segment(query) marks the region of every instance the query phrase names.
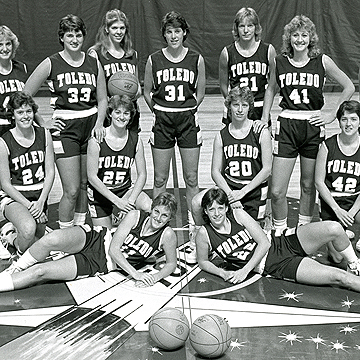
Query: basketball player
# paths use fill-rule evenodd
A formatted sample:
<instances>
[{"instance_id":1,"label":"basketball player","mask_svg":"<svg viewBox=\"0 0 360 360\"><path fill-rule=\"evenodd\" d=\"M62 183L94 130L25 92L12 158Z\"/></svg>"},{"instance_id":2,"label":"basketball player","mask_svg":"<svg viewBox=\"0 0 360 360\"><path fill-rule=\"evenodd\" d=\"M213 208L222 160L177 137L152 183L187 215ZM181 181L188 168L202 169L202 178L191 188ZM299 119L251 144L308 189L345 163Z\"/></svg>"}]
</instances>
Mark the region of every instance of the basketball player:
<instances>
[{"instance_id":1,"label":"basketball player","mask_svg":"<svg viewBox=\"0 0 360 360\"><path fill-rule=\"evenodd\" d=\"M271 186L271 195L273 222L274 228L282 230L287 227L287 215L288 211L286 195L291 174L298 155L300 155L300 191L299 225L311 222L312 218L315 199L315 189L314 182L315 162L319 145L322 141L324 125L330 123L335 119L336 111L325 115L320 112L324 104L323 88L325 77L330 77L338 82L343 89L338 99L339 104L351 97L354 91L354 85L344 72L340 70L329 56L320 53L318 46L318 38L314 23L303 14L295 17L284 27L282 53L275 58L276 70L276 77L270 77L269 84L266 90L262 119L265 125L268 119L276 89L276 82L280 89L281 101L279 106L283 109L276 123L277 125L275 139Z\"/></svg>"},{"instance_id":2,"label":"basketball player","mask_svg":"<svg viewBox=\"0 0 360 360\"><path fill-rule=\"evenodd\" d=\"M176 252L177 240L174 232L169 225L170 219L175 215L177 206L175 197L168 193L163 193L153 200L151 214L138 210L130 211L123 220L121 225L112 236L109 229L98 227L91 229L89 225L75 226L71 228L55 230L37 241L15 262L0 274L0 291L7 291L26 287L50 280L62 280L67 281L86 276L93 276L97 274L103 274L116 269L117 265L123 269L136 281L135 285L141 287L151 286L161 279L171 274L176 269ZM159 250L164 250L166 257L166 263L160 271L154 274L138 271L139 266L144 265L145 260ZM49 255L51 250L59 250L70 254L58 260L43 262Z\"/></svg>"},{"instance_id":3,"label":"basketball player","mask_svg":"<svg viewBox=\"0 0 360 360\"><path fill-rule=\"evenodd\" d=\"M224 98L227 97L229 90L239 85L241 87L246 86L250 88L254 95L254 109L249 116L251 120L260 120L262 115L263 103L265 92L269 77L272 73L274 76L274 59L276 55L274 47L270 44L264 43L261 39L262 28L260 24L259 17L254 9L243 7L236 13L233 25L232 33L235 41L222 49L219 60L219 73L220 91ZM226 125L231 121L231 115L226 108L223 121ZM259 123L255 123L256 128Z\"/></svg>"},{"instance_id":4,"label":"basketball player","mask_svg":"<svg viewBox=\"0 0 360 360\"><path fill-rule=\"evenodd\" d=\"M200 149L202 141L198 119L197 109L204 99L205 91L205 66L203 56L183 45L189 33L189 27L184 17L175 11L171 11L164 16L161 26L162 34L167 46L149 56L145 69L144 90L144 97L150 109L154 114L155 120L150 139L154 168L154 182L153 197L166 190L170 167L170 162L175 144L177 141L182 161L183 175L186 188L186 198L189 217L191 217L191 203L193 196L199 192L198 179L198 169Z\"/></svg>"},{"instance_id":5,"label":"basketball player","mask_svg":"<svg viewBox=\"0 0 360 360\"><path fill-rule=\"evenodd\" d=\"M339 221L345 229L353 225L360 222L360 136L359 132L360 124L360 102L352 100L343 102L340 106L337 112L337 117L341 130L340 134L336 134L325 140L321 145L316 159L315 184L320 196L320 202L321 206L320 217L323 220L328 220ZM336 263L342 259L333 250L330 244L331 255ZM360 240L355 246L360 252Z\"/></svg>"},{"instance_id":6,"label":"basketball player","mask_svg":"<svg viewBox=\"0 0 360 360\"><path fill-rule=\"evenodd\" d=\"M0 28L0 136L11 128L9 117L11 115L7 112L6 107L10 95L17 91L22 91L24 87L27 76L27 69L25 64L14 59L17 50L19 46L19 42L17 36L5 25L1 25Z\"/></svg>"},{"instance_id":7,"label":"basketball player","mask_svg":"<svg viewBox=\"0 0 360 360\"><path fill-rule=\"evenodd\" d=\"M25 90L33 96L47 79L52 94L51 103L55 110L51 121L43 125L51 129L54 142L54 148L56 156L56 163L62 183L63 193L59 205L59 228L71 227L75 224L84 224L87 210L87 198L86 153L88 140L93 132L98 140L102 140L105 130L103 126L107 105L107 101L105 81L103 70L99 61L83 52L82 47L86 33L86 28L83 20L74 15L68 14L60 20L58 32L59 42L63 46L63 50L44 59L30 76L25 85Z\"/></svg>"},{"instance_id":8,"label":"basketball player","mask_svg":"<svg viewBox=\"0 0 360 360\"><path fill-rule=\"evenodd\" d=\"M106 83L113 74L120 71L127 71L137 76L138 78L138 53L132 48L132 44L130 32L129 22L124 12L117 9L112 9L107 12L103 18L97 33L95 45L88 50L88 53L98 59L103 67ZM140 130L139 123L140 115L139 108L136 101L134 101L136 112L130 129L135 131ZM141 87L139 83L138 88L138 93L136 96L137 99L141 94Z\"/></svg>"},{"instance_id":9,"label":"basketball player","mask_svg":"<svg viewBox=\"0 0 360 360\"><path fill-rule=\"evenodd\" d=\"M214 188L207 191L203 196L202 203L205 225L201 227L197 234L196 241L199 267L204 270L219 276L234 284L244 281L252 270L253 271L280 279L315 285L336 285L349 288L360 292L360 262L343 228L338 222L326 221L309 224L282 232L273 230L271 234L271 244L257 222L253 219L241 208L236 208L229 212L229 201L224 191L218 188ZM331 241L336 249L346 260L348 271L322 264L307 256ZM214 252L232 265L234 270L226 270L215 265L208 259L209 251Z\"/></svg>"},{"instance_id":10,"label":"basketball player","mask_svg":"<svg viewBox=\"0 0 360 360\"><path fill-rule=\"evenodd\" d=\"M38 108L34 101L28 94L21 92L14 92L8 101L7 108L11 115L11 122L12 128L0 137L0 180L2 189L0 193L0 209L1 215L14 224L17 229L17 237L12 239L12 244L21 254L38 238L43 236L47 220L47 199L55 177L53 146L51 136L48 130L34 125L34 116Z\"/></svg>"},{"instance_id":11,"label":"basketball player","mask_svg":"<svg viewBox=\"0 0 360 360\"><path fill-rule=\"evenodd\" d=\"M147 175L143 144L137 133L129 130L136 112L134 104L127 95L115 95L109 100L108 111L111 121L110 126L106 128L106 134L103 141L99 144L95 138L91 138L88 145L87 154L88 196L90 214L94 225L112 228L112 214L124 214L135 208L150 212L151 200L142 190L145 184ZM136 168L136 181L132 185L131 176L131 168L135 161Z\"/></svg>"}]
</instances>

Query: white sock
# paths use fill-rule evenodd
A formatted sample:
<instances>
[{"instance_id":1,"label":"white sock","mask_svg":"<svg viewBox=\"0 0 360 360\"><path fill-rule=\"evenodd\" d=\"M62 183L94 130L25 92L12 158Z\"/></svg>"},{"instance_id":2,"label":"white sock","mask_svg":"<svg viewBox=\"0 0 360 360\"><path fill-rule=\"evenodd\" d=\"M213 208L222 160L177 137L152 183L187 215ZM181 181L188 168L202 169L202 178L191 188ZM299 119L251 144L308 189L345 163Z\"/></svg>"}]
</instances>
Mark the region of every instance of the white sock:
<instances>
[{"instance_id":1,"label":"white sock","mask_svg":"<svg viewBox=\"0 0 360 360\"><path fill-rule=\"evenodd\" d=\"M346 261L349 263L353 262L358 260L358 258L351 244L351 243L343 250L338 252L346 259Z\"/></svg>"},{"instance_id":2,"label":"white sock","mask_svg":"<svg viewBox=\"0 0 360 360\"><path fill-rule=\"evenodd\" d=\"M86 216L87 213L83 213L75 212L74 215L74 225L83 225L85 224Z\"/></svg>"},{"instance_id":3,"label":"white sock","mask_svg":"<svg viewBox=\"0 0 360 360\"><path fill-rule=\"evenodd\" d=\"M312 216L308 216L300 214L299 215L298 220L298 224L299 226L304 225L310 223L311 223L312 219Z\"/></svg>"},{"instance_id":4,"label":"white sock","mask_svg":"<svg viewBox=\"0 0 360 360\"><path fill-rule=\"evenodd\" d=\"M26 250L24 254L15 262L15 266L21 270L24 270L30 267L39 261L33 257L30 253L29 249L27 250Z\"/></svg>"},{"instance_id":5,"label":"white sock","mask_svg":"<svg viewBox=\"0 0 360 360\"><path fill-rule=\"evenodd\" d=\"M287 216L286 218L279 220L273 218L273 224L276 231L277 229L281 233L285 230L287 229Z\"/></svg>"},{"instance_id":6,"label":"white sock","mask_svg":"<svg viewBox=\"0 0 360 360\"><path fill-rule=\"evenodd\" d=\"M0 292L10 291L14 290L14 285L13 283L11 274L5 272L1 272L3 273L0 273Z\"/></svg>"},{"instance_id":7,"label":"white sock","mask_svg":"<svg viewBox=\"0 0 360 360\"><path fill-rule=\"evenodd\" d=\"M60 229L69 228L74 226L74 220L68 221L69 222L64 222L59 220L58 222L59 224Z\"/></svg>"}]
</instances>

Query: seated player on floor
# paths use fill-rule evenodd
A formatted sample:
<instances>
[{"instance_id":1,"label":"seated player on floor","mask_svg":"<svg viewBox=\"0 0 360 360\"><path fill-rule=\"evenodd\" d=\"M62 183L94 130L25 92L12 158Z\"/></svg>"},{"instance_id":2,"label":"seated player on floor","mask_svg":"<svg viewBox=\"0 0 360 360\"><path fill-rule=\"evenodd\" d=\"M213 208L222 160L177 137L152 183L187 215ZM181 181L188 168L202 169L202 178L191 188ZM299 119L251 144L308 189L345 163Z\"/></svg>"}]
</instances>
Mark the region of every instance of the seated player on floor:
<instances>
[{"instance_id":1,"label":"seated player on floor","mask_svg":"<svg viewBox=\"0 0 360 360\"><path fill-rule=\"evenodd\" d=\"M229 201L224 190L217 188L212 188L204 194L202 201L203 216L206 223L199 229L196 239L198 262L201 269L219 276L225 280L235 284L244 281L251 271L281 279L307 284L318 285L338 285L360 292L360 262L343 228L338 222L330 221L325 221L303 225L295 229L288 230L284 233L276 233L274 229L271 234L271 243L256 221L241 208L237 208L230 210ZM331 241L335 248L347 261L347 271L319 263L307 256ZM239 269L234 271L228 271L218 267L209 260L209 251L215 252L219 256Z\"/></svg>"},{"instance_id":2,"label":"seated player on floor","mask_svg":"<svg viewBox=\"0 0 360 360\"><path fill-rule=\"evenodd\" d=\"M140 287L151 286L161 279L171 274L176 269L176 251L177 241L175 233L169 225L170 219L175 215L177 206L175 197L168 193L161 193L154 199L150 215L140 210L133 210L127 213L120 226L112 236L109 229L101 227L92 228L88 225L75 226L70 228L54 230L37 241L15 262L0 274L0 291L8 291L23 288L43 282L53 280L60 280L69 281L81 277L107 273L120 267L128 273L136 281L135 285ZM154 254L155 250L165 250L166 262L160 271L154 274L144 273L134 268L140 263L144 263L147 258ZM58 260L43 262L49 255L51 251L62 251L70 254Z\"/></svg>"}]
</instances>

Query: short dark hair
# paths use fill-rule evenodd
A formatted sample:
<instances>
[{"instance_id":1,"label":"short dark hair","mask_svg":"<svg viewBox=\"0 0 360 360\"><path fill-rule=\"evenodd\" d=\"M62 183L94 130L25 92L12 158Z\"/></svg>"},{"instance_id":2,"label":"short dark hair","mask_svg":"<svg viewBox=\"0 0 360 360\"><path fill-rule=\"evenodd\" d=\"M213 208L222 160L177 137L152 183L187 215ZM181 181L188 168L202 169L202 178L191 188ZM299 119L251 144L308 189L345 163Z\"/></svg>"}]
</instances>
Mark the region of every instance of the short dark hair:
<instances>
[{"instance_id":1,"label":"short dark hair","mask_svg":"<svg viewBox=\"0 0 360 360\"><path fill-rule=\"evenodd\" d=\"M130 120L126 127L128 129L130 128L134 120L135 115L136 113L136 109L134 103L130 97L126 95L115 95L110 98L110 99L108 103L107 114L107 118L110 118L112 111L115 110L121 106L123 106L126 110L130 111L130 116L131 114Z\"/></svg>"},{"instance_id":2,"label":"short dark hair","mask_svg":"<svg viewBox=\"0 0 360 360\"><path fill-rule=\"evenodd\" d=\"M71 31L81 31L84 37L86 36L86 27L84 22L81 18L77 16L72 14L68 14L60 20L58 30L58 35L60 44L63 45L63 41L62 39L65 33Z\"/></svg>"},{"instance_id":3,"label":"short dark hair","mask_svg":"<svg viewBox=\"0 0 360 360\"><path fill-rule=\"evenodd\" d=\"M151 209L153 209L157 206L164 206L168 207L170 211L171 217L172 219L175 215L177 210L177 201L174 195L170 193L166 192L161 192L153 201L151 207Z\"/></svg>"},{"instance_id":4,"label":"short dark hair","mask_svg":"<svg viewBox=\"0 0 360 360\"><path fill-rule=\"evenodd\" d=\"M336 118L340 121L341 118L344 114L346 110L347 111L350 113L356 113L359 117L360 119L360 104L358 101L354 100L348 100L350 101L345 101L341 103L338 109L336 114Z\"/></svg>"},{"instance_id":5,"label":"short dark hair","mask_svg":"<svg viewBox=\"0 0 360 360\"><path fill-rule=\"evenodd\" d=\"M175 28L179 27L185 32L183 40L185 41L190 31L189 25L184 17L184 16L177 12L173 11L169 12L163 17L161 25L161 30L163 38L166 40L165 35L166 27L171 26Z\"/></svg>"},{"instance_id":6,"label":"short dark hair","mask_svg":"<svg viewBox=\"0 0 360 360\"><path fill-rule=\"evenodd\" d=\"M210 221L208 216L205 212L206 209L213 204L215 200L218 204L227 206L229 210L230 209L229 202L228 198L225 192L225 191L220 188L215 187L210 189L203 195L201 203L203 220L208 224Z\"/></svg>"},{"instance_id":7,"label":"short dark hair","mask_svg":"<svg viewBox=\"0 0 360 360\"><path fill-rule=\"evenodd\" d=\"M38 111L38 106L30 95L24 92L19 91L17 92L16 92L11 95L7 104L7 109L11 115L10 120L10 121L13 126L15 121L14 121L13 117L14 113L15 110L20 108L24 105L29 105L32 109L34 114Z\"/></svg>"}]
</instances>

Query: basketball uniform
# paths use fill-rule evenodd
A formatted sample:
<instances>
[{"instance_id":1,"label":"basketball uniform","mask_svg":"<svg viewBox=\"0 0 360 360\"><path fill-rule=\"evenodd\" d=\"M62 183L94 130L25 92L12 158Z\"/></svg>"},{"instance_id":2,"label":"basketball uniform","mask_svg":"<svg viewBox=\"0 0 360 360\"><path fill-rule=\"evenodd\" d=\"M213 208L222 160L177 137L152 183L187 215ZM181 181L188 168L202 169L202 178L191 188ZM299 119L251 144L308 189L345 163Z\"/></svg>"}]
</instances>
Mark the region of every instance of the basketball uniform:
<instances>
[{"instance_id":1,"label":"basketball uniform","mask_svg":"<svg viewBox=\"0 0 360 360\"><path fill-rule=\"evenodd\" d=\"M200 59L200 55L196 52L188 49L187 53L181 61L175 63L169 60L164 54L164 48L150 55L149 59L152 66L153 88L150 95L154 104L155 122L153 126L150 141L151 145L155 147L164 149L174 147L176 138L179 147L188 148L193 148L201 145L202 142L200 128L197 121L197 112L196 89L198 78L198 66Z\"/></svg>"},{"instance_id":2,"label":"basketball uniform","mask_svg":"<svg viewBox=\"0 0 360 360\"><path fill-rule=\"evenodd\" d=\"M326 162L326 167L325 184L337 204L343 209L347 211L352 207L360 192L360 148L359 146L353 155L346 155L343 153L339 144L339 140L338 135L333 135L324 142L328 152ZM321 210L320 214L321 220L333 220L338 221L338 219L331 207L327 204L321 196L320 197Z\"/></svg>"},{"instance_id":3,"label":"basketball uniform","mask_svg":"<svg viewBox=\"0 0 360 360\"><path fill-rule=\"evenodd\" d=\"M83 63L78 67L74 67L68 64L62 57L59 52L49 57L51 64L51 70L48 79L49 87L52 95L51 102L52 107L55 109L53 117L60 116L66 124L64 129L60 131L56 130L51 130L54 143L54 150L57 157L69 157L82 154L86 154L87 143L97 118L97 92L96 94L97 85L98 67L97 60L92 57L85 54Z\"/></svg>"},{"instance_id":4,"label":"basketball uniform","mask_svg":"<svg viewBox=\"0 0 360 360\"><path fill-rule=\"evenodd\" d=\"M103 141L99 145L99 164L97 176L106 186L110 190L119 197L122 197L129 189L131 185L131 167L134 162L138 144L138 137L137 133L128 130L128 138L124 147L120 150L114 149L108 144L106 135ZM100 193L88 182L88 190L89 210L92 218L98 218L111 215L113 208L112 202L110 201Z\"/></svg>"},{"instance_id":5,"label":"basketball uniform","mask_svg":"<svg viewBox=\"0 0 360 360\"><path fill-rule=\"evenodd\" d=\"M269 44L260 41L258 48L254 54L248 57L241 55L238 50L235 42L225 47L225 49L228 55L228 76L230 89L231 89L238 85L242 87L248 86L254 95L254 110L249 116L250 119L257 120L261 119L265 92L266 87L268 83L269 63ZM231 115L230 113L224 116L223 122L227 124L227 123L231 122Z\"/></svg>"},{"instance_id":6,"label":"basketball uniform","mask_svg":"<svg viewBox=\"0 0 360 360\"><path fill-rule=\"evenodd\" d=\"M99 50L95 50L98 59L103 67L106 81L106 85L110 77L115 73L121 71L127 71L135 75L136 75L136 69L138 65L138 55L135 50L131 56L124 56L121 58L117 58L112 55L108 52L106 52L105 57ZM138 105L135 100L134 103L136 110L130 129L135 131L139 130L139 126L140 114Z\"/></svg>"},{"instance_id":7,"label":"basketball uniform","mask_svg":"<svg viewBox=\"0 0 360 360\"><path fill-rule=\"evenodd\" d=\"M253 125L249 130L248 134L242 139L235 138L229 131L229 124L220 131L222 143L223 155L223 175L226 181L232 190L236 190L240 189L252 181L256 174L260 172L263 166L262 162L260 141L261 133L256 133L253 129ZM248 193L241 201L245 211L256 220L260 220L264 218L265 212L268 185L267 180L260 185Z\"/></svg>"},{"instance_id":8,"label":"basketball uniform","mask_svg":"<svg viewBox=\"0 0 360 360\"><path fill-rule=\"evenodd\" d=\"M8 154L11 183L16 189L30 201L34 201L38 200L44 185L45 169L46 141L46 136L45 129L37 126L34 126L35 139L32 145L28 147L22 146L14 137L11 130L2 135L2 139L7 149ZM3 211L5 206L13 201L4 191L0 191L0 197L1 211ZM46 209L46 205L44 205L44 212Z\"/></svg>"},{"instance_id":9,"label":"basketball uniform","mask_svg":"<svg viewBox=\"0 0 360 360\"><path fill-rule=\"evenodd\" d=\"M280 90L281 101L280 106L283 110L278 119L276 125L275 143L274 155L282 157L293 158L299 154L308 158L315 159L316 157L319 145L322 141L324 128L309 124L308 120L312 114L320 114L320 111L324 104L323 89L325 78L325 71L322 60L322 54L312 58L302 67L297 67L293 65L288 57L279 54L276 58L276 80Z\"/></svg>"},{"instance_id":10,"label":"basketball uniform","mask_svg":"<svg viewBox=\"0 0 360 360\"><path fill-rule=\"evenodd\" d=\"M2 135L12 127L9 120L11 116L11 114L7 112L6 108L10 95L18 91L22 91L28 76L27 71L26 65L23 63L15 60L11 60L12 67L9 73L5 74L0 73L0 136Z\"/></svg>"}]
</instances>

